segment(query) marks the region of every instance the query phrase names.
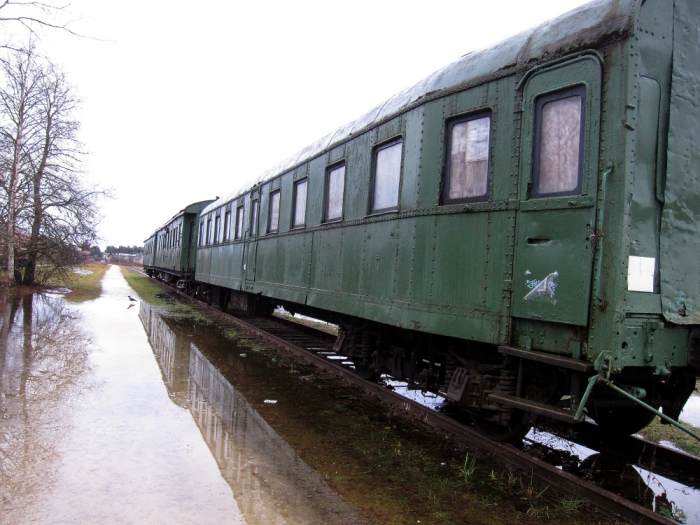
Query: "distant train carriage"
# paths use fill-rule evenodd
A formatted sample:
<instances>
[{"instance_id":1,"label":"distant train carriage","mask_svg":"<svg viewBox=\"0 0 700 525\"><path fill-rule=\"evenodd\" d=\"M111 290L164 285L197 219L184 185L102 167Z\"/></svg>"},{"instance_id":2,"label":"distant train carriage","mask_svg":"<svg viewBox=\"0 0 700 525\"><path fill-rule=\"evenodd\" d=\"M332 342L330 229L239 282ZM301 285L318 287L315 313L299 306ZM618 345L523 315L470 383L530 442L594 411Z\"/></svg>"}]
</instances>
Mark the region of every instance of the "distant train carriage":
<instances>
[{"instance_id":1,"label":"distant train carriage","mask_svg":"<svg viewBox=\"0 0 700 525\"><path fill-rule=\"evenodd\" d=\"M197 237L200 212L214 200L206 200L191 204L179 212L144 242L144 268L148 275L156 277L171 284L181 283L182 287L193 279L196 261Z\"/></svg>"},{"instance_id":2,"label":"distant train carriage","mask_svg":"<svg viewBox=\"0 0 700 525\"><path fill-rule=\"evenodd\" d=\"M700 152L693 140L700 121L697 85L700 72L700 4L692 0L597 0L489 49L469 54L312 145L262 176L255 184L206 206L201 214L196 276L198 291L222 305L268 312L277 306L340 324L339 346L367 376L388 373L424 390L436 392L473 413L476 425L496 440L522 436L538 414L574 423L583 410L610 433L631 433L644 427L654 416L631 396L676 420L700 373L700 249L697 218L700 214Z\"/></svg>"}]
</instances>

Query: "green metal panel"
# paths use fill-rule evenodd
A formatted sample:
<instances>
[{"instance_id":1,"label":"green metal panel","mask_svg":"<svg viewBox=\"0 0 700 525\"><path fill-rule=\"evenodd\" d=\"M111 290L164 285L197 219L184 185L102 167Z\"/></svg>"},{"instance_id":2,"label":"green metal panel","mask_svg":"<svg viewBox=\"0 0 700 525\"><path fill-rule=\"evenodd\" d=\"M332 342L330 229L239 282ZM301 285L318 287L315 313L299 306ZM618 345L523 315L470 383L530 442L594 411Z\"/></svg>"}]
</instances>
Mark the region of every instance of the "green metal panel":
<instances>
[{"instance_id":1,"label":"green metal panel","mask_svg":"<svg viewBox=\"0 0 700 525\"><path fill-rule=\"evenodd\" d=\"M493 310L495 305L485 305L485 291L491 284L487 269L489 240L488 233L489 212L480 213L445 215L440 217L435 231L432 272L431 303L454 307L472 309L488 309Z\"/></svg>"},{"instance_id":2,"label":"green metal panel","mask_svg":"<svg viewBox=\"0 0 700 525\"><path fill-rule=\"evenodd\" d=\"M432 298L434 257L436 232L438 225L439 217L434 215L421 217L416 219L413 227L414 243L415 248L411 261L412 267L412 288L411 293L412 303L425 306L436 303Z\"/></svg>"},{"instance_id":3,"label":"green metal panel","mask_svg":"<svg viewBox=\"0 0 700 525\"><path fill-rule=\"evenodd\" d=\"M601 81L601 64L595 56L583 56L545 70L530 77L525 87L523 103L524 109L521 172L520 207L517 217L517 230L515 242L514 291L512 302L512 315L519 317L579 325L588 324L593 262L593 249L588 237L594 233L596 221L596 197L597 187ZM532 182L533 167L535 103L539 96L579 85L586 86L584 154L581 196L530 199L529 192ZM539 296L536 289L545 289Z\"/></svg>"},{"instance_id":4,"label":"green metal panel","mask_svg":"<svg viewBox=\"0 0 700 525\"><path fill-rule=\"evenodd\" d=\"M212 247L204 247L200 246L197 251L197 266L196 279L202 282L209 283L212 278L211 274L212 252Z\"/></svg>"},{"instance_id":5,"label":"green metal panel","mask_svg":"<svg viewBox=\"0 0 700 525\"><path fill-rule=\"evenodd\" d=\"M349 296L358 295L361 293L360 285L362 276L365 229L364 225L348 226L343 228L342 250L338 262L341 266L341 284L343 292Z\"/></svg>"},{"instance_id":6,"label":"green metal panel","mask_svg":"<svg viewBox=\"0 0 700 525\"><path fill-rule=\"evenodd\" d=\"M676 0L674 10L674 43L667 167L661 228L660 285L664 315L667 320L679 324L700 324L700 272L697 265L700 260L700 247L698 227L700 215L700 126L700 44L700 3L695 0Z\"/></svg>"},{"instance_id":7,"label":"green metal panel","mask_svg":"<svg viewBox=\"0 0 700 525\"><path fill-rule=\"evenodd\" d=\"M342 252L343 236L343 229L339 227L331 227L327 229L316 231L313 238L314 249L311 255L312 259L312 269L309 286L313 290L320 290L336 292L341 289L341 271L342 265L339 257Z\"/></svg>"},{"instance_id":8,"label":"green metal panel","mask_svg":"<svg viewBox=\"0 0 700 525\"><path fill-rule=\"evenodd\" d=\"M398 222L395 234L397 237L397 256L394 285L392 292L392 297L396 302L407 303L411 303L413 298L414 282L416 278L415 269L414 258L416 247L416 226L419 221L425 221L427 218L409 217ZM424 276L418 275L419 281Z\"/></svg>"},{"instance_id":9,"label":"green metal panel","mask_svg":"<svg viewBox=\"0 0 700 525\"><path fill-rule=\"evenodd\" d=\"M304 290L308 289L309 283L311 258L311 254L314 250L313 233L307 232L287 236L283 239L280 245L281 250L285 252L285 263L281 281L286 285L302 287Z\"/></svg>"},{"instance_id":10,"label":"green metal panel","mask_svg":"<svg viewBox=\"0 0 700 525\"><path fill-rule=\"evenodd\" d=\"M367 227L363 248L363 255L361 281L361 295L385 298L391 298L394 286L397 246L398 220L387 220L374 223Z\"/></svg>"},{"instance_id":11,"label":"green metal panel","mask_svg":"<svg viewBox=\"0 0 700 525\"><path fill-rule=\"evenodd\" d=\"M403 167L401 175L401 191L399 197L399 205L400 209L414 209L419 206L417 201L419 192L421 163L423 142L423 130L424 108L419 108L409 112L404 116L405 132L403 144Z\"/></svg>"},{"instance_id":12,"label":"green metal panel","mask_svg":"<svg viewBox=\"0 0 700 525\"><path fill-rule=\"evenodd\" d=\"M370 142L370 134L366 133L356 138L347 144L346 149L347 160L346 167L346 191L344 201L344 220L362 219L367 214L369 198L369 180L371 151Z\"/></svg>"},{"instance_id":13,"label":"green metal panel","mask_svg":"<svg viewBox=\"0 0 700 525\"><path fill-rule=\"evenodd\" d=\"M226 287L237 290L242 288L242 279L243 251L244 245L241 241L233 243L227 243L210 249L212 254L210 277L209 283Z\"/></svg>"}]
</instances>

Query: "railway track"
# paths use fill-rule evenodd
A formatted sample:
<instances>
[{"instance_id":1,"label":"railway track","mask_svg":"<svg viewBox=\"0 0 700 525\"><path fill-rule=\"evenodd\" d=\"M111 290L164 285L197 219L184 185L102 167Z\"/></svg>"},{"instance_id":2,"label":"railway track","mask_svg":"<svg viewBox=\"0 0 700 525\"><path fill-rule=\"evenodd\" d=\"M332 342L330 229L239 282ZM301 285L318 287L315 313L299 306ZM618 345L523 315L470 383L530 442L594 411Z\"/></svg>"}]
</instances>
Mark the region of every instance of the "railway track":
<instances>
[{"instance_id":1,"label":"railway track","mask_svg":"<svg viewBox=\"0 0 700 525\"><path fill-rule=\"evenodd\" d=\"M185 301L195 305L226 325L234 325L257 338L266 340L290 353L300 360L313 365L339 378L368 396L380 401L396 413L417 420L438 432L443 432L479 451L484 457L507 468L516 467L526 472L544 486L550 486L573 498L585 500L602 511L636 524L673 524L677 522L548 462L548 454L540 443L532 443L521 450L511 445L491 441L469 426L414 400L409 399L383 384L366 380L353 373L349 367L351 363L333 351L335 336L308 326L277 317L261 317L238 311L225 313L218 309L196 300L170 287L166 287ZM628 458L633 458L636 463L651 464L663 470L663 474L683 472L692 480L700 470L700 459L632 436L614 443L605 442L605 447L610 447ZM600 449L602 441L592 425L582 425L577 431L577 444Z\"/></svg>"}]
</instances>

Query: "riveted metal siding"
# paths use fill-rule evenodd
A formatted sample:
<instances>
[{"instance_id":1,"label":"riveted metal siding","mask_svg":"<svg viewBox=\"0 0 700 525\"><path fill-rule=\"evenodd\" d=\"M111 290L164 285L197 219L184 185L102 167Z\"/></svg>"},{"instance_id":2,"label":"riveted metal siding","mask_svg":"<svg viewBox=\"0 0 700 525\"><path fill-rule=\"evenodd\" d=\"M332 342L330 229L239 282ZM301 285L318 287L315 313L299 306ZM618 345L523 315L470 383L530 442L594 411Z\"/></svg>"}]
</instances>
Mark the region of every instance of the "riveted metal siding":
<instances>
[{"instance_id":1,"label":"riveted metal siding","mask_svg":"<svg viewBox=\"0 0 700 525\"><path fill-rule=\"evenodd\" d=\"M199 246L197 252L197 261L196 280L207 283L210 283L212 279L211 271L211 267L213 251L212 247Z\"/></svg>"},{"instance_id":2,"label":"riveted metal siding","mask_svg":"<svg viewBox=\"0 0 700 525\"><path fill-rule=\"evenodd\" d=\"M209 249L211 253L211 267L209 279L209 283L224 287L239 290L242 285L242 261L244 245L240 242L223 244Z\"/></svg>"},{"instance_id":3,"label":"riveted metal siding","mask_svg":"<svg viewBox=\"0 0 700 525\"><path fill-rule=\"evenodd\" d=\"M361 295L361 287L364 251L365 225L359 225L357 226L346 226L343 230L342 250L338 263L341 267L341 284L343 292L349 296L357 295ZM349 297L350 302L354 301L354 298Z\"/></svg>"},{"instance_id":4,"label":"riveted metal siding","mask_svg":"<svg viewBox=\"0 0 700 525\"><path fill-rule=\"evenodd\" d=\"M432 295L433 282L434 276L433 271L434 267L435 251L437 247L437 243L435 242L438 222L438 216L425 216L416 218L414 226L415 246L412 262L413 266L412 273L412 302L416 304L423 305L435 304Z\"/></svg>"},{"instance_id":5,"label":"riveted metal siding","mask_svg":"<svg viewBox=\"0 0 700 525\"><path fill-rule=\"evenodd\" d=\"M363 254L361 284L361 294L365 296L383 298L391 298L396 276L396 252L398 240L398 220L387 220L368 225L363 244Z\"/></svg>"},{"instance_id":6,"label":"riveted metal siding","mask_svg":"<svg viewBox=\"0 0 700 525\"><path fill-rule=\"evenodd\" d=\"M488 244L488 213L447 215L439 217L433 242L433 258L430 278L432 283L428 304L470 309L485 307L485 290L489 283L487 270Z\"/></svg>"},{"instance_id":7,"label":"riveted metal siding","mask_svg":"<svg viewBox=\"0 0 700 525\"><path fill-rule=\"evenodd\" d=\"M337 292L341 290L341 274L342 266L340 257L342 253L343 239L343 228L332 228L321 230L314 233L314 250L312 254L312 272L310 278L310 289L317 291L324 291Z\"/></svg>"},{"instance_id":8,"label":"riveted metal siding","mask_svg":"<svg viewBox=\"0 0 700 525\"><path fill-rule=\"evenodd\" d=\"M700 221L700 128L700 47L700 4L695 0L676 0L674 12L674 42L667 172L661 228L661 256L660 265L662 302L664 315L667 320L679 324L700 324L700 272L697 267L700 256L700 247L698 225Z\"/></svg>"},{"instance_id":9,"label":"riveted metal siding","mask_svg":"<svg viewBox=\"0 0 700 525\"><path fill-rule=\"evenodd\" d=\"M397 228L395 234L397 239L396 250L396 264L395 277L391 295L394 301L406 303L411 303L413 299L414 281L416 277L414 265L414 257L416 246L416 239L415 234L416 228L416 224L419 218L411 217L397 221Z\"/></svg>"}]
</instances>

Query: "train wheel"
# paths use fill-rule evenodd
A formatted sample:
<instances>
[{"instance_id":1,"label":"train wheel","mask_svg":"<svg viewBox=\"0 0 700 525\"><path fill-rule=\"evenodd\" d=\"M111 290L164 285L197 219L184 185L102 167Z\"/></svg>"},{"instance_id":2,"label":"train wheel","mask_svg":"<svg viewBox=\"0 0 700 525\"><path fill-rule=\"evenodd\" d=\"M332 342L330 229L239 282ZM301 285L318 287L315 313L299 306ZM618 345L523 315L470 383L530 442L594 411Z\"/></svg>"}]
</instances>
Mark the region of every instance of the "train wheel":
<instances>
[{"instance_id":1,"label":"train wheel","mask_svg":"<svg viewBox=\"0 0 700 525\"><path fill-rule=\"evenodd\" d=\"M532 427L532 423L530 414L521 410L514 410L509 425L501 425L487 418L485 414L472 413L472 422L479 432L494 441L512 443L516 443L522 440Z\"/></svg>"},{"instance_id":2,"label":"train wheel","mask_svg":"<svg viewBox=\"0 0 700 525\"><path fill-rule=\"evenodd\" d=\"M640 406L632 407L600 407L594 410L591 415L595 421L604 433L611 436L625 436L633 434L641 430L650 424L654 418L655 414Z\"/></svg>"}]
</instances>

